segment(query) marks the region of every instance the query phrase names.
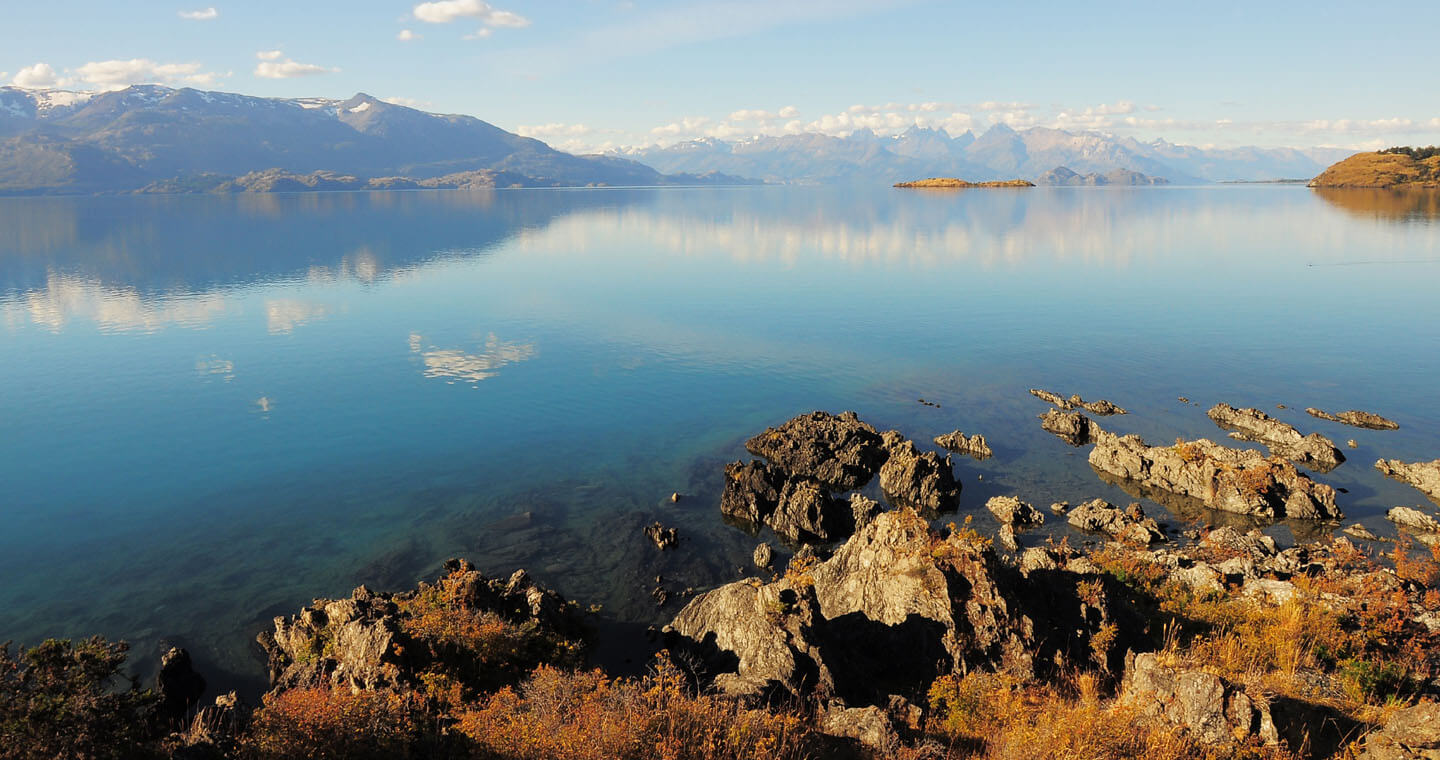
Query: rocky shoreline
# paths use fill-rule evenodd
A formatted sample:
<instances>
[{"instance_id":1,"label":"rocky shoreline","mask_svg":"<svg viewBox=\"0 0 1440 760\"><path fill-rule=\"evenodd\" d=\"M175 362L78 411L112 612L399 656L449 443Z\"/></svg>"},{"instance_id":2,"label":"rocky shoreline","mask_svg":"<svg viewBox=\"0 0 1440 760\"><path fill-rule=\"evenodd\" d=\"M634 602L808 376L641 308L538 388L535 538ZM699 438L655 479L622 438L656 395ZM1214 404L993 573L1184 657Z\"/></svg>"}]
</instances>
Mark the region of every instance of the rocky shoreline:
<instances>
[{"instance_id":1,"label":"rocky shoreline","mask_svg":"<svg viewBox=\"0 0 1440 760\"><path fill-rule=\"evenodd\" d=\"M1345 530L1365 543L1326 537L1286 548L1257 530L1199 524L1182 530L1148 516L1139 502L1122 507L1098 498L1049 508L1087 544L1030 533L1047 520L1021 493L993 496L983 505L996 530L953 519L962 486L950 457L923 450L898 430L880 431L852 413L816 411L767 429L745 442L756 459L725 464L719 510L734 527L756 535L768 527L784 549L760 543L752 558L759 575L684 593L684 608L646 635L652 671L634 680L583 669L597 636L592 612L536 584L524 570L491 579L463 560L448 561L437 579L401 593L357 588L347 599L318 599L260 634L270 689L256 706L231 693L205 699L205 683L181 648L167 652L153 690L130 690L145 727L125 735L152 755L183 757L402 756L423 757L628 757L633 743L668 742L683 757L883 757L926 758L1068 756L1070 742L1086 741L1090 757L1440 758L1440 547L1440 522L1425 510L1398 506L1387 515L1407 533L1383 556L1365 547L1378 539L1358 525ZM1334 444L1254 410L1216 404L1207 416L1270 453L1198 439L1161 447L1108 431L1084 414L1127 414L1115 404L1035 390L1051 406L1040 426L1088 452L1098 480L1259 520L1301 520L1333 525L1343 517L1336 490L1299 470L1327 473L1346 461ZM1379 461L1376 469L1440 499L1440 462ZM656 556L688 551L683 529L655 521L639 531ZM994 455L984 437L955 431L933 442L979 460ZM31 688L8 673L36 673L54 662L19 658L0 678L8 694ZM716 754L685 754L692 742L719 749ZM1391 429L1356 411L1350 422ZM877 481L882 502L860 492ZM594 755L572 747L594 740Z\"/></svg>"}]
</instances>

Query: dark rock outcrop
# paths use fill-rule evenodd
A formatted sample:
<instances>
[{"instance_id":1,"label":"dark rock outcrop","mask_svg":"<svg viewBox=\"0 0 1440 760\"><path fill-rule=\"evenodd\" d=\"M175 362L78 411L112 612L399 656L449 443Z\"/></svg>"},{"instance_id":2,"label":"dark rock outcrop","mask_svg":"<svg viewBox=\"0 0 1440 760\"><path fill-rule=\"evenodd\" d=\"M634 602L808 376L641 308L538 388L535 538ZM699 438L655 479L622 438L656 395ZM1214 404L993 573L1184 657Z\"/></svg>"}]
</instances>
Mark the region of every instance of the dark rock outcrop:
<instances>
[{"instance_id":1,"label":"dark rock outcrop","mask_svg":"<svg viewBox=\"0 0 1440 760\"><path fill-rule=\"evenodd\" d=\"M1099 425L1078 411L1064 412L1057 409L1051 409L1041 416L1042 427L1073 446L1083 446L1092 443L1104 432Z\"/></svg>"},{"instance_id":2,"label":"dark rock outcrop","mask_svg":"<svg viewBox=\"0 0 1440 760\"><path fill-rule=\"evenodd\" d=\"M1094 499L1071 509L1067 515L1067 522L1078 529L1107 534L1121 541L1142 545L1167 541L1166 537L1154 520L1145 516L1138 503L1122 509L1101 499Z\"/></svg>"},{"instance_id":3,"label":"dark rock outcrop","mask_svg":"<svg viewBox=\"0 0 1440 760\"><path fill-rule=\"evenodd\" d=\"M1424 493L1435 502L1440 503L1440 459L1429 462L1405 463L1398 460L1387 460L1383 459L1376 462L1375 467L1385 475L1413 486Z\"/></svg>"},{"instance_id":4,"label":"dark rock outcrop","mask_svg":"<svg viewBox=\"0 0 1440 760\"><path fill-rule=\"evenodd\" d=\"M895 503L933 512L950 511L958 507L961 485L955 480L949 456L942 460L933 452L919 452L912 442L894 430L884 433L883 443L888 456L880 470L880 483L882 491Z\"/></svg>"},{"instance_id":5,"label":"dark rock outcrop","mask_svg":"<svg viewBox=\"0 0 1440 760\"><path fill-rule=\"evenodd\" d=\"M1103 399L1091 402L1086 402L1078 395L1072 395L1066 398L1052 392L1040 389L1030 389L1030 393L1034 396L1050 403L1062 411L1068 411L1076 409L1083 409L1099 416L1107 416L1119 414L1128 414L1127 410Z\"/></svg>"},{"instance_id":6,"label":"dark rock outcrop","mask_svg":"<svg viewBox=\"0 0 1440 760\"><path fill-rule=\"evenodd\" d=\"M675 528L667 527L657 521L648 526L644 530L645 535L662 551L676 547L679 541L678 532Z\"/></svg>"},{"instance_id":7,"label":"dark rock outcrop","mask_svg":"<svg viewBox=\"0 0 1440 760\"><path fill-rule=\"evenodd\" d=\"M1219 427L1235 431L1230 437L1264 444L1272 453L1321 472L1329 472L1345 461L1345 457L1331 440L1317 433L1302 436L1294 427L1254 408L1238 409L1227 404L1220 403L1208 410L1207 414Z\"/></svg>"},{"instance_id":8,"label":"dark rock outcrop","mask_svg":"<svg viewBox=\"0 0 1440 760\"><path fill-rule=\"evenodd\" d=\"M1335 520L1344 516L1336 505L1334 487L1312 481L1287 460L1274 456L1266 457L1259 452L1225 447L1208 440L1180 441L1174 446L1151 447L1136 435L1118 436L1102 432L1088 458L1093 469L1140 485L1190 497L1213 509L1274 519L1289 518Z\"/></svg>"},{"instance_id":9,"label":"dark rock outcrop","mask_svg":"<svg viewBox=\"0 0 1440 760\"><path fill-rule=\"evenodd\" d=\"M777 428L772 427L746 441L747 450L768 460L791 475L810 477L837 491L848 491L862 487L873 477L886 459L882 438L873 427L859 420L854 412L847 411L837 416L821 411L796 417Z\"/></svg>"},{"instance_id":10,"label":"dark rock outcrop","mask_svg":"<svg viewBox=\"0 0 1440 760\"><path fill-rule=\"evenodd\" d=\"M1307 413L1314 417L1330 421L1340 422L1351 426L1374 430L1399 430L1399 424L1378 414L1356 410L1347 410L1334 415L1314 407L1305 409Z\"/></svg>"},{"instance_id":11,"label":"dark rock outcrop","mask_svg":"<svg viewBox=\"0 0 1440 760\"><path fill-rule=\"evenodd\" d=\"M206 680L195 671L189 653L184 649L171 647L162 655L155 683L155 692L159 699L158 716L166 726L178 727L186 725L206 688Z\"/></svg>"},{"instance_id":12,"label":"dark rock outcrop","mask_svg":"<svg viewBox=\"0 0 1440 760\"><path fill-rule=\"evenodd\" d=\"M994 455L983 435L966 436L962 431L957 430L948 434L937 436L933 439L936 445L951 451L968 455L980 462Z\"/></svg>"},{"instance_id":13,"label":"dark rock outcrop","mask_svg":"<svg viewBox=\"0 0 1440 760\"><path fill-rule=\"evenodd\" d=\"M723 515L757 527L765 523L778 505L786 480L786 474L778 467L762 462L733 462L725 466L725 482L720 504Z\"/></svg>"}]
</instances>

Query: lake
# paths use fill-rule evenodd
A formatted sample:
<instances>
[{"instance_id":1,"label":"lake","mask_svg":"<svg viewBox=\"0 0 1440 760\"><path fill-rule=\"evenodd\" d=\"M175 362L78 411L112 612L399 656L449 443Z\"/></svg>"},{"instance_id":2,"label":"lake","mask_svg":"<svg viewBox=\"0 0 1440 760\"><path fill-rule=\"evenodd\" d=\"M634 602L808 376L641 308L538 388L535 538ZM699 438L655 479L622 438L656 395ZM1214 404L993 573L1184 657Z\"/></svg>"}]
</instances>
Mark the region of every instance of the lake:
<instances>
[{"instance_id":1,"label":"lake","mask_svg":"<svg viewBox=\"0 0 1440 760\"><path fill-rule=\"evenodd\" d=\"M720 520L721 469L754 433L811 409L853 410L880 429L896 428L922 445L955 428L987 436L997 456L982 463L956 457L965 514L988 526L985 499L1010 492L1032 502L1132 499L1088 468L1085 453L1040 430L1032 387L1113 400L1132 412L1101 423L1158 442L1225 435L1203 413L1214 402L1253 407L1336 440L1350 461L1318 479L1346 489L1338 501L1351 520L1389 534L1385 508L1426 503L1421 493L1378 475L1374 460L1440 457L1440 207L1433 196L1260 185L1186 188L1063 188L954 192L792 187L461 191L390 193L0 199L0 640L100 634L131 640L134 667L147 675L164 643L188 646L213 684L258 690L264 672L254 635L315 597L342 595L358 584L397 590L435 573L445 558L465 555L490 574L525 567L623 633L666 622L684 604L683 592L738 578L758 540ZM1373 432L1308 418L1304 407L1374 410L1401 423L1399 432ZM661 555L639 532L655 518L681 529L681 548ZM1289 524L1269 528L1283 540L1332 528ZM1146 501L1147 510L1176 528L1191 519ZM660 574L674 597L660 610L649 596Z\"/></svg>"}]
</instances>

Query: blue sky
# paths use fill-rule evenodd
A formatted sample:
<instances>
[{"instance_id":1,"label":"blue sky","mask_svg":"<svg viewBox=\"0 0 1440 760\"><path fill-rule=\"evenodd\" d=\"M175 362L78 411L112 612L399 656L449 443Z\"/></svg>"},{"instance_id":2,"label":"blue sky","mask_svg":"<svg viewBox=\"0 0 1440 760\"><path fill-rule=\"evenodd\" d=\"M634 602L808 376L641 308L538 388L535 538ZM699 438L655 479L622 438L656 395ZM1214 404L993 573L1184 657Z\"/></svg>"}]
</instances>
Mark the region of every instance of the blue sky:
<instances>
[{"instance_id":1,"label":"blue sky","mask_svg":"<svg viewBox=\"0 0 1440 760\"><path fill-rule=\"evenodd\" d=\"M667 142L704 136L728 137L810 131L843 134L861 127L889 133L913 124L980 131L994 123L1079 129L1205 145L1377 146L1401 143L1440 143L1440 57L1432 2L982 3L910 0L669 0L348 0L201 0L197 2L54 0L10 5L0 37L0 82L97 90L147 81L272 96L347 97L359 91L429 110L470 114L573 150Z\"/></svg>"}]
</instances>

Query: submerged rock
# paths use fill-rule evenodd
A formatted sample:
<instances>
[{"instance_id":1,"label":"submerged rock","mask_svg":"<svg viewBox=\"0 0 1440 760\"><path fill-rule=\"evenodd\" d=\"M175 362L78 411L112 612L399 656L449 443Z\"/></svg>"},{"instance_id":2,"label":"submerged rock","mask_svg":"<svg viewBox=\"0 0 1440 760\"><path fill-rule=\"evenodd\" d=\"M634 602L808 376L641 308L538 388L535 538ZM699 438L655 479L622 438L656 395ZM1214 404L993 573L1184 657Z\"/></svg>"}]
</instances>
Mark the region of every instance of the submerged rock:
<instances>
[{"instance_id":1,"label":"submerged rock","mask_svg":"<svg viewBox=\"0 0 1440 760\"><path fill-rule=\"evenodd\" d=\"M1117 436L1102 432L1088 458L1094 469L1137 484L1193 498L1213 509L1268 518L1340 519L1343 515L1335 504L1335 488L1311 480L1283 458L1263 455L1259 452L1225 447L1208 440L1179 441L1173 446L1149 447L1138 435Z\"/></svg>"},{"instance_id":2,"label":"submerged rock","mask_svg":"<svg viewBox=\"0 0 1440 760\"><path fill-rule=\"evenodd\" d=\"M1080 412L1065 412L1055 409L1051 409L1040 417L1043 429L1054 434L1073 446L1083 446L1094 442L1104 432L1099 425Z\"/></svg>"},{"instance_id":3,"label":"submerged rock","mask_svg":"<svg viewBox=\"0 0 1440 760\"><path fill-rule=\"evenodd\" d=\"M1082 530L1107 534L1119 540L1140 545L1165 542L1167 538L1154 520L1145 516L1143 511L1137 503L1124 510L1101 499L1094 499L1069 510L1066 521L1071 525Z\"/></svg>"},{"instance_id":4,"label":"submerged rock","mask_svg":"<svg viewBox=\"0 0 1440 760\"><path fill-rule=\"evenodd\" d=\"M1029 504L1013 496L997 496L988 500L985 506L992 513L1002 526L1008 526L1012 528L1019 528L1036 526L1044 524L1044 515Z\"/></svg>"},{"instance_id":5,"label":"submerged rock","mask_svg":"<svg viewBox=\"0 0 1440 760\"><path fill-rule=\"evenodd\" d=\"M1316 408L1307 408L1306 412L1314 417L1331 421L1339 422L1356 427L1374 430L1396 430L1400 427L1397 423L1377 414L1356 410L1343 411L1338 414L1332 414Z\"/></svg>"},{"instance_id":6,"label":"submerged rock","mask_svg":"<svg viewBox=\"0 0 1440 760\"><path fill-rule=\"evenodd\" d=\"M1369 541L1378 541L1379 537L1377 536L1364 525L1359 523L1355 523L1346 527L1342 532L1347 535L1356 538Z\"/></svg>"},{"instance_id":7,"label":"submerged rock","mask_svg":"<svg viewBox=\"0 0 1440 760\"><path fill-rule=\"evenodd\" d=\"M674 528L670 528L657 521L648 526L644 530L645 535L662 551L673 548L678 545L678 531Z\"/></svg>"},{"instance_id":8,"label":"submerged rock","mask_svg":"<svg viewBox=\"0 0 1440 760\"><path fill-rule=\"evenodd\" d=\"M1247 408L1238 409L1227 404L1220 403L1208 410L1207 414L1219 427L1237 431L1232 437L1264 444L1272 453L1321 472L1331 471L1346 459L1331 440L1317 433L1302 436L1296 428L1257 409Z\"/></svg>"},{"instance_id":9,"label":"submerged rock","mask_svg":"<svg viewBox=\"0 0 1440 760\"><path fill-rule=\"evenodd\" d=\"M1099 416L1107 416L1119 414L1128 414L1128 411L1107 400L1099 400L1091 402L1086 402L1078 395L1072 395L1066 399L1058 394L1040 389L1029 389L1032 395L1054 405L1059 409L1065 411L1076 409L1083 409Z\"/></svg>"},{"instance_id":10,"label":"submerged rock","mask_svg":"<svg viewBox=\"0 0 1440 760\"><path fill-rule=\"evenodd\" d=\"M745 447L753 454L763 457L789 474L813 478L838 491L848 491L862 487L873 477L886 459L881 437L873 427L859 420L854 412L847 411L837 416L819 410L806 415L798 416L777 428L772 427L748 440Z\"/></svg>"},{"instance_id":11,"label":"submerged rock","mask_svg":"<svg viewBox=\"0 0 1440 760\"><path fill-rule=\"evenodd\" d=\"M1440 459L1429 462L1405 463L1398 460L1387 460L1383 459L1376 462L1375 467L1385 475L1413 486L1423 492L1433 500L1440 504Z\"/></svg>"},{"instance_id":12,"label":"submerged rock","mask_svg":"<svg viewBox=\"0 0 1440 760\"><path fill-rule=\"evenodd\" d=\"M951 460L947 457L942 460L933 452L919 452L912 442L895 431L887 431L883 439L887 457L879 472L881 489L894 503L936 512L954 510L958 505L961 487L954 477Z\"/></svg>"},{"instance_id":13,"label":"submerged rock","mask_svg":"<svg viewBox=\"0 0 1440 760\"><path fill-rule=\"evenodd\" d=\"M934 437L934 444L954 452L966 454L977 460L982 461L991 457L993 453L983 435L966 436L962 431L957 430L952 433Z\"/></svg>"}]
</instances>

